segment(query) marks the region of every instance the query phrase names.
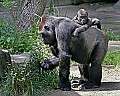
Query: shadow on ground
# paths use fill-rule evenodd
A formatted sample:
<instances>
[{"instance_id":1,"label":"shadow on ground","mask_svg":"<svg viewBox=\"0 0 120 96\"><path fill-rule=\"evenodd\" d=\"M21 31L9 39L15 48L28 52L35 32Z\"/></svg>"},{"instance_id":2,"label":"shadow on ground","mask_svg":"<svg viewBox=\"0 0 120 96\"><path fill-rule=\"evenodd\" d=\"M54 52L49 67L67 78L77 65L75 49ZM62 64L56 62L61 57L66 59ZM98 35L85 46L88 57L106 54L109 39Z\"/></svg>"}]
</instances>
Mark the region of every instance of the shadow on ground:
<instances>
[{"instance_id":1,"label":"shadow on ground","mask_svg":"<svg viewBox=\"0 0 120 96\"><path fill-rule=\"evenodd\" d=\"M102 82L101 87L99 88L89 89L81 90L84 91L109 91L120 90L120 82ZM82 91L77 88L73 88L73 91Z\"/></svg>"}]
</instances>

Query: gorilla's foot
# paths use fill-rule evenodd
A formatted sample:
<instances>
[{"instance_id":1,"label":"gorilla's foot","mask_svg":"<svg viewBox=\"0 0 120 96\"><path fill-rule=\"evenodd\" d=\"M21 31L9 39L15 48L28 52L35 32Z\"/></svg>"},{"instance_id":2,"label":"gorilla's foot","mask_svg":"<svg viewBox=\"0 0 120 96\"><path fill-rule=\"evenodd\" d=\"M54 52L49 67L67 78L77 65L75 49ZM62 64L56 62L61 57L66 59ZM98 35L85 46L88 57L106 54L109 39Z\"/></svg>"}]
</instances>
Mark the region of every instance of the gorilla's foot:
<instances>
[{"instance_id":1,"label":"gorilla's foot","mask_svg":"<svg viewBox=\"0 0 120 96\"><path fill-rule=\"evenodd\" d=\"M61 83L60 88L62 91L70 91L71 90L71 86L70 82L65 82L67 83L63 82L65 83Z\"/></svg>"},{"instance_id":2,"label":"gorilla's foot","mask_svg":"<svg viewBox=\"0 0 120 96\"><path fill-rule=\"evenodd\" d=\"M71 84L73 88L77 88L78 86L87 82L89 81L85 78L82 78L74 77L72 81L71 79Z\"/></svg>"},{"instance_id":3,"label":"gorilla's foot","mask_svg":"<svg viewBox=\"0 0 120 96\"><path fill-rule=\"evenodd\" d=\"M95 85L95 84L88 81L88 82L85 83L78 86L79 89L81 90L86 89L99 88L101 86Z\"/></svg>"},{"instance_id":4,"label":"gorilla's foot","mask_svg":"<svg viewBox=\"0 0 120 96\"><path fill-rule=\"evenodd\" d=\"M80 80L72 80L71 83L72 88L76 88L80 85L86 83L88 81Z\"/></svg>"}]
</instances>

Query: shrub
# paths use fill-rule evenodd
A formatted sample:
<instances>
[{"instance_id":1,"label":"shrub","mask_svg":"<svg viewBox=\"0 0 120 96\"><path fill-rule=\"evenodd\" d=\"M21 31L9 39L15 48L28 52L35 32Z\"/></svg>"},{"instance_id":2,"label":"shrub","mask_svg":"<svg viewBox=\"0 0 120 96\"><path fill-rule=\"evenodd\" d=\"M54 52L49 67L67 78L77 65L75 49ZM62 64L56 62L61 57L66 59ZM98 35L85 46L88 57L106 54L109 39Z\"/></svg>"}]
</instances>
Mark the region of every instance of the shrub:
<instances>
[{"instance_id":1,"label":"shrub","mask_svg":"<svg viewBox=\"0 0 120 96\"><path fill-rule=\"evenodd\" d=\"M48 47L42 43L41 36L38 35L37 30L37 26L35 25L33 29L25 32L16 32L14 29L9 23L5 22L1 21L3 22L0 22L0 48L9 50L11 53L16 54L14 53L30 52L31 56L30 57L30 61L26 63L26 62L21 66L19 66L19 65L15 67L11 65L8 66L9 72L7 75L2 81L0 88L0 96L43 96L42 94L45 92L58 86L59 79L58 78L58 73L56 69L52 71L45 71L38 67L38 60L43 60L47 58L51 55Z\"/></svg>"},{"instance_id":2,"label":"shrub","mask_svg":"<svg viewBox=\"0 0 120 96\"><path fill-rule=\"evenodd\" d=\"M114 31L113 33L111 29L107 28L108 29L104 28L103 29L106 33L108 37L109 40L112 41L119 41L120 40L120 36L119 35L115 35Z\"/></svg>"},{"instance_id":3,"label":"shrub","mask_svg":"<svg viewBox=\"0 0 120 96\"><path fill-rule=\"evenodd\" d=\"M105 58L103 63L109 65L120 65L120 51L114 51L116 52L109 51L111 52L108 52Z\"/></svg>"}]
</instances>

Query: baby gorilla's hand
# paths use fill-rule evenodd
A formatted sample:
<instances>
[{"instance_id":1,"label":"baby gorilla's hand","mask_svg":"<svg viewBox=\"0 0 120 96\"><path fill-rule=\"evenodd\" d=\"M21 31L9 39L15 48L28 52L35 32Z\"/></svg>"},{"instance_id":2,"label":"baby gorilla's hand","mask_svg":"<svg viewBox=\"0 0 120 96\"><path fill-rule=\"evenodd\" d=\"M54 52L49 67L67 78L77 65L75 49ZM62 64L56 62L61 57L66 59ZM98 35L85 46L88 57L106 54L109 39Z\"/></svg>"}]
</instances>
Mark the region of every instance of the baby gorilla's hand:
<instances>
[{"instance_id":1,"label":"baby gorilla's hand","mask_svg":"<svg viewBox=\"0 0 120 96\"><path fill-rule=\"evenodd\" d=\"M79 33L79 31L77 27L76 29L73 33L72 35L78 37Z\"/></svg>"}]
</instances>

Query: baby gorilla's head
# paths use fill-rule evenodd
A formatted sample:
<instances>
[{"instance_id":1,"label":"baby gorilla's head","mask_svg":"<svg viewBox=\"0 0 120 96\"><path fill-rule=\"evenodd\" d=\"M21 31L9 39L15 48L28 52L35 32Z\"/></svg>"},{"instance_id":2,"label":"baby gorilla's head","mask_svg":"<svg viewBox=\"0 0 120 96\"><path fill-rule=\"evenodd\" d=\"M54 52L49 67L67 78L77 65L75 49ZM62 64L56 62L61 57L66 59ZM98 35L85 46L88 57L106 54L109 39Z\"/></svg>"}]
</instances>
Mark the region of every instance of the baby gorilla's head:
<instances>
[{"instance_id":1,"label":"baby gorilla's head","mask_svg":"<svg viewBox=\"0 0 120 96\"><path fill-rule=\"evenodd\" d=\"M77 20L78 20L80 25L83 25L87 23L88 17L88 12L84 9L80 9L77 14Z\"/></svg>"}]
</instances>

